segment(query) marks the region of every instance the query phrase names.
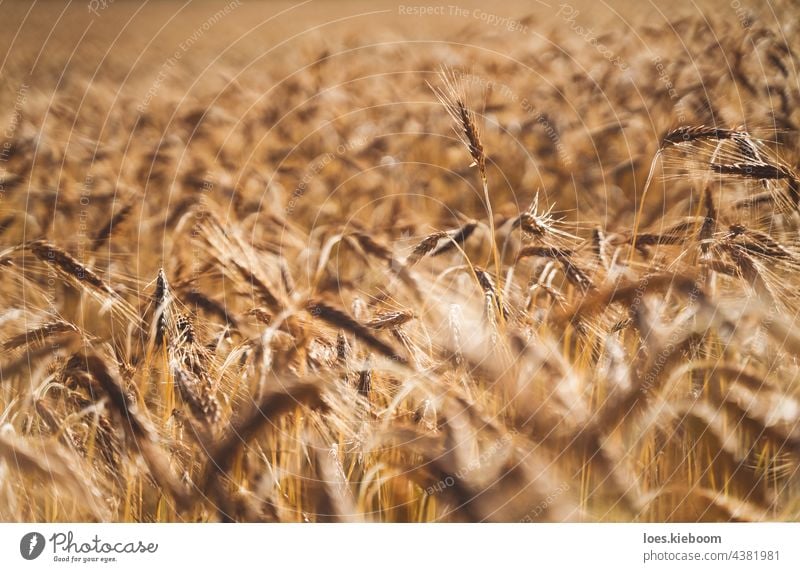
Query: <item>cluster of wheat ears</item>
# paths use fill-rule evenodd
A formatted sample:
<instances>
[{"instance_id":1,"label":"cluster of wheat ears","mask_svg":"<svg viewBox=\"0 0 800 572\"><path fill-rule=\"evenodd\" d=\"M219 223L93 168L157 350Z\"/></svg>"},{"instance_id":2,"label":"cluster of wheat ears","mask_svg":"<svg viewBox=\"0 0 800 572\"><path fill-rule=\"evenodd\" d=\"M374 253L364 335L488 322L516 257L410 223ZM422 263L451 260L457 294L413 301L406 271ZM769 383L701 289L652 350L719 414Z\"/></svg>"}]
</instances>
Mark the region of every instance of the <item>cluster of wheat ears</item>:
<instances>
[{"instance_id":1,"label":"cluster of wheat ears","mask_svg":"<svg viewBox=\"0 0 800 572\"><path fill-rule=\"evenodd\" d=\"M73 81L49 96L31 91L3 141L0 270L0 520L49 521L555 521L796 520L800 514L799 335L794 326L800 271L800 181L794 167L800 111L795 38L755 22L744 30L737 20L713 35L707 21L686 18L665 26L644 26L636 33L661 54L657 61L632 44L631 36L603 38L629 66L623 72L577 37L486 38L514 57L470 51L468 41L407 57L399 46L308 48L293 73L278 70L260 85L224 76L208 95L186 98L178 87L163 85L145 111L104 83ZM398 69L376 73L391 60Z\"/></svg>"}]
</instances>

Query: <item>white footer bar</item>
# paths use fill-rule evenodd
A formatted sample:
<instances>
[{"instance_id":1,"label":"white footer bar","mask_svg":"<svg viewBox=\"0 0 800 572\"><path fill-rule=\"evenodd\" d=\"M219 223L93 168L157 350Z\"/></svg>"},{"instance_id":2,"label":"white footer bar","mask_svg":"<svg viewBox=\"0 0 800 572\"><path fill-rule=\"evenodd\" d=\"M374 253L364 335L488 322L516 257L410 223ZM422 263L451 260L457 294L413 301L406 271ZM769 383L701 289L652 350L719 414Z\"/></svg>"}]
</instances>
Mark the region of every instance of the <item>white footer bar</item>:
<instances>
[{"instance_id":1,"label":"white footer bar","mask_svg":"<svg viewBox=\"0 0 800 572\"><path fill-rule=\"evenodd\" d=\"M164 570L168 566L199 567L200 571L213 568L238 572L237 566L262 565L259 569L308 571L345 569L349 571L412 572L428 570L480 571L493 570L543 570L582 566L619 571L634 570L693 570L733 572L737 570L800 571L800 523L772 523L768 524L507 524L484 525L462 524L407 525L381 524L314 525L290 524L0 524L0 570L97 570L122 571Z\"/></svg>"}]
</instances>

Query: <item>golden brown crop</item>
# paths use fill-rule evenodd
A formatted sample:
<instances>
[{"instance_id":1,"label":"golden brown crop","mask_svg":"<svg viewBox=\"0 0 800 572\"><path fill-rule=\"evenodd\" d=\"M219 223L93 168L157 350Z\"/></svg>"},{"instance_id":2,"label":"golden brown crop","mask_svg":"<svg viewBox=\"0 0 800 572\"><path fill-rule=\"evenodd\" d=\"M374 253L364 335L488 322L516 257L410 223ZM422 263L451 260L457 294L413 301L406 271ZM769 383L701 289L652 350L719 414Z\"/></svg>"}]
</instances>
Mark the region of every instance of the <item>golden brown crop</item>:
<instances>
[{"instance_id":1,"label":"golden brown crop","mask_svg":"<svg viewBox=\"0 0 800 572\"><path fill-rule=\"evenodd\" d=\"M268 41L246 26L277 8L234 3L221 17L201 2L188 33L170 31L152 50L123 35L105 62L91 56L128 21L139 31L150 29L120 2L92 16L97 28L69 59L70 34L56 34L40 62L36 38L5 43L3 106L8 112L0 153L0 521L680 521L795 520L799 519L800 397L796 321L800 280L798 9L792 2L778 3L781 22L755 11L747 21L728 5L704 19L695 11L627 26L608 20L589 38L579 10L564 3L545 16L444 26L393 11L389 22L335 24L322 37L305 31L282 46L278 14ZM241 43L212 39L237 33Z\"/></svg>"}]
</instances>

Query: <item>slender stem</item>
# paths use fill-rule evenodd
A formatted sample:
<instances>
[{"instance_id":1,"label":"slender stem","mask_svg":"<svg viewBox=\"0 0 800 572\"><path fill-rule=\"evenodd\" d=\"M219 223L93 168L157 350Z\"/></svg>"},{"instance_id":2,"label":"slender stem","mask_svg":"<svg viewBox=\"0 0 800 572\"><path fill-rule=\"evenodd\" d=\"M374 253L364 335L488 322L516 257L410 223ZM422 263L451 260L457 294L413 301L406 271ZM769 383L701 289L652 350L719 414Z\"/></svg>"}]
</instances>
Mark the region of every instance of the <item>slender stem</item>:
<instances>
[{"instance_id":1,"label":"slender stem","mask_svg":"<svg viewBox=\"0 0 800 572\"><path fill-rule=\"evenodd\" d=\"M491 244L493 261L497 286L497 291L496 295L498 299L499 306L503 308L502 291L503 287L502 282L502 278L500 270L500 258L497 246L493 212L489 195L487 178L485 172L481 172L481 176L484 194L489 220L489 225L491 237ZM504 317L500 311L500 321L504 324Z\"/></svg>"},{"instance_id":2,"label":"slender stem","mask_svg":"<svg viewBox=\"0 0 800 572\"><path fill-rule=\"evenodd\" d=\"M638 233L638 229L641 219L646 197L654 175L656 164L661 154L661 150L659 149L653 159L641 198L639 207L637 210L634 222L633 233L631 240L631 248L628 261L632 261L636 249L636 240Z\"/></svg>"}]
</instances>

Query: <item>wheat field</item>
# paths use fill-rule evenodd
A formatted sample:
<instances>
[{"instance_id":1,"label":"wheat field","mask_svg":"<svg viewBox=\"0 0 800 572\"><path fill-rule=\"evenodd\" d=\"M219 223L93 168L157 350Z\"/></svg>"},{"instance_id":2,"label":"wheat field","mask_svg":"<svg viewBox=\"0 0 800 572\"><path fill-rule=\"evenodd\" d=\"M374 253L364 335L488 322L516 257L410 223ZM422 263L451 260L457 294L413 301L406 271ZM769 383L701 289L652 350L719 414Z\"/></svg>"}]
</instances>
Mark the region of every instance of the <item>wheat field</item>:
<instances>
[{"instance_id":1,"label":"wheat field","mask_svg":"<svg viewBox=\"0 0 800 572\"><path fill-rule=\"evenodd\" d=\"M460 8L363 2L143 4L93 1L86 4L4 4L0 156L0 521L247 522L557 522L794 521L800 519L800 337L796 325L800 279L800 86L798 68L800 11L793 1L609 4L464 3Z\"/></svg>"}]
</instances>

